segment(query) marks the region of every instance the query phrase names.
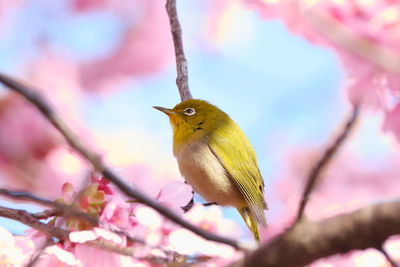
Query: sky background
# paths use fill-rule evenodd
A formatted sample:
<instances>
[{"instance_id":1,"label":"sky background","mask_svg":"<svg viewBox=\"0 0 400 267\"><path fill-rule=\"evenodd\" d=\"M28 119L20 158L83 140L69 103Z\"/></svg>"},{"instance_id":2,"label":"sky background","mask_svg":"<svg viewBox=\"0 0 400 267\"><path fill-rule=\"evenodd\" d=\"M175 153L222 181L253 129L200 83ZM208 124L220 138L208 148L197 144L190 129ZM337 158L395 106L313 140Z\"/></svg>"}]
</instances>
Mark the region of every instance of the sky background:
<instances>
[{"instance_id":1,"label":"sky background","mask_svg":"<svg viewBox=\"0 0 400 267\"><path fill-rule=\"evenodd\" d=\"M268 201L269 187L279 175L280 170L287 168L286 156L293 150L300 150L306 147L322 148L344 117L351 110L344 92L345 77L337 57L328 49L312 45L303 39L288 32L281 22L262 20L256 13L239 5L231 5L214 25L216 33L211 36L205 29L204 23L211 8L211 1L178 1L178 9L183 30L183 40L189 68L189 84L193 97L210 101L229 114L242 128L248 136L256 151L260 168L266 184L266 196ZM87 130L95 135L103 153L108 155L110 162L117 163L116 169L124 168L123 163L133 162L146 165L156 172L179 178L178 168L172 153L172 132L167 117L151 107L156 106L172 107L181 101L175 84L176 70L172 60L167 67L155 73L128 80L117 90L100 94L92 93L85 94L79 106L79 113ZM30 1L21 11L10 9L5 12L0 41L0 71L17 76L22 75L21 66L40 52L35 45L41 35L52 44L53 49L75 61L88 61L110 52L120 41L125 26L115 14L102 10L72 16L65 1ZM370 111L363 120L356 137L346 148L358 155L366 162L374 162L394 152L395 146L391 138L381 133L381 117ZM19 234L25 227L12 221L0 219L0 224ZM226 209L225 214L243 225L239 216L234 209ZM115 145L109 145L109 139L119 139ZM16 207L12 203L5 202L9 206ZM27 206L16 205L21 209ZM5 203L2 199L0 205Z\"/></svg>"}]
</instances>

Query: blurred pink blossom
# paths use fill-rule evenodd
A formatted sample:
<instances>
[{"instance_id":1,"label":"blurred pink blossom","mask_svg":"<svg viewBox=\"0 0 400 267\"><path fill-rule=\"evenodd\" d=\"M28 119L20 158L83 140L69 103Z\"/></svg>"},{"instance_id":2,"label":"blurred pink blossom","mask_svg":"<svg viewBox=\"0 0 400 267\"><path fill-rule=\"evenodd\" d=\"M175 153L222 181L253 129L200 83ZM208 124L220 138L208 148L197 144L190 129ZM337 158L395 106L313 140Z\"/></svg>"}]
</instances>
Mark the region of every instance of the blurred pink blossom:
<instances>
[{"instance_id":1,"label":"blurred pink blossom","mask_svg":"<svg viewBox=\"0 0 400 267\"><path fill-rule=\"evenodd\" d=\"M117 253L98 248L91 246L83 244L78 244L75 248L74 255L79 261L82 267L100 266L109 267L114 267L119 266L123 267L134 266L133 264L137 261L131 257L121 255Z\"/></svg>"},{"instance_id":2,"label":"blurred pink blossom","mask_svg":"<svg viewBox=\"0 0 400 267\"><path fill-rule=\"evenodd\" d=\"M400 162L396 159L387 159L384 163L380 162L379 167L362 162L350 153L341 152L331 163L325 171L311 196L306 211L306 217L317 221L328 217L353 211L376 202L397 198L399 193L400 181L396 178L399 171ZM305 150L300 150L287 157L285 165L290 167L282 171L276 183L272 185L269 196L271 200L269 204L275 208L270 214L270 226L263 231L264 240L271 240L272 237L281 232L293 222L298 209L300 198L310 169L320 155L317 151ZM353 265L357 257L361 259L364 252L350 253L343 256L335 256L315 262L315 266L326 266L323 264L334 264L331 266L364 266L362 265Z\"/></svg>"},{"instance_id":3,"label":"blurred pink blossom","mask_svg":"<svg viewBox=\"0 0 400 267\"><path fill-rule=\"evenodd\" d=\"M44 252L42 254L37 262L38 266L51 267L55 266L59 266L66 267L79 266L79 262L74 254L62 248L62 246L57 244L46 248Z\"/></svg>"},{"instance_id":4,"label":"blurred pink blossom","mask_svg":"<svg viewBox=\"0 0 400 267\"><path fill-rule=\"evenodd\" d=\"M127 233L132 236L146 240L146 242L153 245L157 245L163 242L163 238L167 235L174 229L176 229L176 225L169 222L155 211L152 209L140 203L135 203L135 201L128 203L122 198L116 196L107 203L100 218L100 225L110 228L109 229L121 231ZM164 187L158 194L157 196L150 196L162 204L167 206L179 214L183 214L181 207L182 202L183 203L187 204L192 197L191 187L184 183L180 182L172 182Z\"/></svg>"},{"instance_id":5,"label":"blurred pink blossom","mask_svg":"<svg viewBox=\"0 0 400 267\"><path fill-rule=\"evenodd\" d=\"M119 199L115 200L111 199L106 205L100 217L100 226L105 227L112 230L127 231L131 229L134 226L138 224L135 218L131 216L132 209L131 204L128 203Z\"/></svg>"},{"instance_id":6,"label":"blurred pink blossom","mask_svg":"<svg viewBox=\"0 0 400 267\"><path fill-rule=\"evenodd\" d=\"M95 216L100 216L100 227L94 227L77 218L65 218L59 217L55 220L50 220L49 224L71 231L69 235L69 240L57 243L45 249L38 261L39 266L91 266L95 265L108 266L131 266L136 263L147 267L150 258L161 261L173 261L175 252L182 253L188 257L194 257L199 261L209 266L214 265L225 265L240 258L242 255L229 246L207 241L171 222L154 210L135 200L130 200L124 196L117 190L110 190L108 182L96 175L92 175L89 184L78 192L71 183L64 184L61 189L64 199L58 200L87 212ZM196 205L185 215L180 207L191 199L192 191L190 186L182 182L173 182L163 187L158 193L152 196L154 200L172 209L185 219L206 230L234 238L239 236L240 232L237 225L224 217L220 207L205 207L201 205ZM4 234L0 235L0 246L7 252L3 257L0 252L0 260L14 263L18 266L29 258L35 251L43 246L47 236L31 229L26 237L15 237L4 230ZM133 253L131 257L121 255L100 246L95 247L90 242L108 242L117 248L130 248ZM129 240L122 233L127 234L130 238L143 240L145 244Z\"/></svg>"},{"instance_id":7,"label":"blurred pink blossom","mask_svg":"<svg viewBox=\"0 0 400 267\"><path fill-rule=\"evenodd\" d=\"M126 178L131 185L147 195L156 198L162 189L170 183L175 180L176 182L177 177L168 176L166 175L157 173L156 171L147 165L143 164L132 164L127 166L126 166L120 171L122 175ZM183 194L185 191L186 186L181 187L179 189ZM184 193L184 199L188 197ZM178 183L183 184L179 180Z\"/></svg>"},{"instance_id":8,"label":"blurred pink blossom","mask_svg":"<svg viewBox=\"0 0 400 267\"><path fill-rule=\"evenodd\" d=\"M31 158L43 159L47 153L61 142L61 138L55 130L51 126L49 122L30 104L18 96L10 93L9 95L0 100L0 160L5 164L16 164L27 161Z\"/></svg>"},{"instance_id":9,"label":"blurred pink blossom","mask_svg":"<svg viewBox=\"0 0 400 267\"><path fill-rule=\"evenodd\" d=\"M368 107L383 111L386 115L395 116L399 119L396 112L386 112L399 102L400 91L400 81L398 65L392 62L398 62L400 57L400 2L388 0L376 1L332 1L328 0L314 1L301 0L297 1L289 0L266 1L262 0L241 0L259 12L261 16L267 19L281 19L290 31L303 37L314 44L326 46L335 52L341 60L348 79L346 87L350 101L354 103L363 102ZM400 135L398 128L389 128L396 136ZM336 29L332 29L332 24L342 31L341 35L336 33ZM397 74L393 69L397 67Z\"/></svg>"},{"instance_id":10,"label":"blurred pink blossom","mask_svg":"<svg viewBox=\"0 0 400 267\"><path fill-rule=\"evenodd\" d=\"M118 14L126 12L126 10L139 10L142 12L130 12L126 19L129 24L118 46L106 57L82 64L81 69L81 79L83 88L90 91L114 90L121 86L121 82L123 82L130 78L138 78L149 74L153 74L162 70L171 62L173 54L173 47L169 28L169 24L164 7L164 3L153 0L131 0L128 4L119 2L114 4Z\"/></svg>"},{"instance_id":11,"label":"blurred pink blossom","mask_svg":"<svg viewBox=\"0 0 400 267\"><path fill-rule=\"evenodd\" d=\"M192 192L193 190L191 186L185 183L184 183L176 181L168 184L161 189L157 197L157 201L165 205L178 207L178 208L186 206L191 200L193 195Z\"/></svg>"},{"instance_id":12,"label":"blurred pink blossom","mask_svg":"<svg viewBox=\"0 0 400 267\"><path fill-rule=\"evenodd\" d=\"M81 87L79 83L79 71L78 64L71 59L55 51L48 43L43 41L38 44L39 53L33 58L25 63L25 79L27 83L44 96L50 102L52 107L66 120L70 123L80 120L80 114L78 113L80 101L82 96Z\"/></svg>"},{"instance_id":13,"label":"blurred pink blossom","mask_svg":"<svg viewBox=\"0 0 400 267\"><path fill-rule=\"evenodd\" d=\"M34 252L33 248L33 244L28 239L26 243L19 243L20 247L16 243L16 238L12 234L2 227L0 227L0 266L6 266L15 267L22 266L28 262L29 262L30 253Z\"/></svg>"},{"instance_id":14,"label":"blurred pink blossom","mask_svg":"<svg viewBox=\"0 0 400 267\"><path fill-rule=\"evenodd\" d=\"M77 156L61 147L65 144L64 139L34 106L24 99L11 93L6 93L0 100L0 163L4 177L1 181L2 185L14 190L26 190L44 197L56 198L60 196L60 187L67 181L75 184L81 180L83 163ZM81 96L77 73L77 67L73 62L57 54L46 47L41 46L43 53L33 60L29 61L25 67L26 77L30 84L50 101L53 108L67 121L69 125L73 125L74 131L80 131L80 137L84 139L88 135L82 129L77 107ZM48 186L54 187L52 191Z\"/></svg>"},{"instance_id":15,"label":"blurred pink blossom","mask_svg":"<svg viewBox=\"0 0 400 267\"><path fill-rule=\"evenodd\" d=\"M72 0L72 6L75 12L84 12L89 11L93 9L97 9L106 7L113 1L107 0ZM108 5L107 3L108 1Z\"/></svg>"}]
</instances>

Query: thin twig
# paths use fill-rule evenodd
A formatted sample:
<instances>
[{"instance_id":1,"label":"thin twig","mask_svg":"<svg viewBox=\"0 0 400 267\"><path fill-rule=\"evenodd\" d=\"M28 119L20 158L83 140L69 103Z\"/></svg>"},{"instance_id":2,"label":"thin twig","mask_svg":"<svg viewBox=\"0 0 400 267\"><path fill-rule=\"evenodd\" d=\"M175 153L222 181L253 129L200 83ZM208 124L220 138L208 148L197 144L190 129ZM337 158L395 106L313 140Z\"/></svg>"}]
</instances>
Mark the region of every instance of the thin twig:
<instances>
[{"instance_id":1,"label":"thin twig","mask_svg":"<svg viewBox=\"0 0 400 267\"><path fill-rule=\"evenodd\" d=\"M176 84L177 84L181 99L181 101L186 101L184 100L192 99L192 95L191 95L188 83L188 74L187 61L185 57L183 46L182 37L182 32L177 13L176 4L176 0L167 0L166 4L166 8L170 23L171 31L174 44L176 61L177 75Z\"/></svg>"},{"instance_id":2,"label":"thin twig","mask_svg":"<svg viewBox=\"0 0 400 267\"><path fill-rule=\"evenodd\" d=\"M0 194L9 198L20 200L26 200L50 207L55 208L64 215L68 217L76 217L84 220L89 223L93 225L98 225L98 219L88 214L67 205L66 205L46 199L24 192L16 192L0 188ZM39 214L35 214L31 215L37 219L43 219L41 218L37 218L44 214L37 213Z\"/></svg>"},{"instance_id":3,"label":"thin twig","mask_svg":"<svg viewBox=\"0 0 400 267\"><path fill-rule=\"evenodd\" d=\"M44 117L48 119L51 123L64 137L69 145L79 153L84 158L91 163L95 170L99 172L107 179L119 188L124 193L128 196L144 203L175 223L187 229L208 240L226 244L238 249L247 250L248 246L238 241L220 236L206 231L186 221L166 207L159 204L151 198L139 191L130 187L129 185L125 183L123 178L114 172L102 162L100 157L87 148L73 132L69 128L61 118L50 106L40 94L31 89L19 82L3 74L0 74L0 82L10 89L20 94L36 107L37 107Z\"/></svg>"},{"instance_id":4,"label":"thin twig","mask_svg":"<svg viewBox=\"0 0 400 267\"><path fill-rule=\"evenodd\" d=\"M40 220L42 219L46 219L52 217L54 217L63 215L63 214L60 210L56 209L49 209L47 210L46 210L32 214L32 216Z\"/></svg>"},{"instance_id":5,"label":"thin twig","mask_svg":"<svg viewBox=\"0 0 400 267\"><path fill-rule=\"evenodd\" d=\"M91 224L95 226L99 225L98 219L93 216L76 209L72 207L55 202L42 198L36 196L28 193L22 192L15 192L4 189L0 189L0 195L6 196L10 198L21 200L28 200L40 204L52 207L54 207L54 209L45 210L40 212L34 213L30 213L32 217L33 217L39 220L44 219L55 216L59 216L74 217L82 219ZM144 240L130 236L127 232L111 230L115 233L125 235L129 241L139 243L148 246Z\"/></svg>"},{"instance_id":6,"label":"thin twig","mask_svg":"<svg viewBox=\"0 0 400 267\"><path fill-rule=\"evenodd\" d=\"M54 237L58 238L60 240L68 240L68 236L69 232L60 228L47 224L41 222L37 219L30 213L24 210L17 209L13 209L0 206L0 216L3 217L18 221L35 229L42 232Z\"/></svg>"},{"instance_id":7,"label":"thin twig","mask_svg":"<svg viewBox=\"0 0 400 267\"><path fill-rule=\"evenodd\" d=\"M385 257L388 262L393 266L391 267L399 267L399 266L396 262L386 251L382 246L381 246L377 248Z\"/></svg>"},{"instance_id":8,"label":"thin twig","mask_svg":"<svg viewBox=\"0 0 400 267\"><path fill-rule=\"evenodd\" d=\"M345 126L331 146L327 148L323 155L319 159L311 170L308 176L307 183L304 189L299 207L298 213L294 224L297 224L303 217L305 208L309 200L310 195L313 190L318 179L320 177L323 170L329 163L338 150L349 135L355 124L357 120L359 112L359 106L355 105L351 114Z\"/></svg>"}]
</instances>

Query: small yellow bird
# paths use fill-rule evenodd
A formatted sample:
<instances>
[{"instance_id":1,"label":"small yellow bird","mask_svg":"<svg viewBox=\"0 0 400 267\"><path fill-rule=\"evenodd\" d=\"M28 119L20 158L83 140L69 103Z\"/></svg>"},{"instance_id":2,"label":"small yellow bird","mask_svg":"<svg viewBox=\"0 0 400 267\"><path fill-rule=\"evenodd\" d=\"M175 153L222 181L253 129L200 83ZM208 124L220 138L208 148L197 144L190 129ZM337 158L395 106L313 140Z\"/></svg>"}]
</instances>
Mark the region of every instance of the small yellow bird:
<instances>
[{"instance_id":1,"label":"small yellow bird","mask_svg":"<svg viewBox=\"0 0 400 267\"><path fill-rule=\"evenodd\" d=\"M180 171L188 184L207 201L223 206L232 206L236 208L253 234L256 241L260 242L258 223L264 226L267 225L264 211L267 207L264 197L264 183L258 167L255 153L252 146L244 133L234 121L224 112L215 106L203 100L191 99L182 102L171 109L156 106L154 107L168 115L173 129L173 153L177 159Z\"/></svg>"}]
</instances>

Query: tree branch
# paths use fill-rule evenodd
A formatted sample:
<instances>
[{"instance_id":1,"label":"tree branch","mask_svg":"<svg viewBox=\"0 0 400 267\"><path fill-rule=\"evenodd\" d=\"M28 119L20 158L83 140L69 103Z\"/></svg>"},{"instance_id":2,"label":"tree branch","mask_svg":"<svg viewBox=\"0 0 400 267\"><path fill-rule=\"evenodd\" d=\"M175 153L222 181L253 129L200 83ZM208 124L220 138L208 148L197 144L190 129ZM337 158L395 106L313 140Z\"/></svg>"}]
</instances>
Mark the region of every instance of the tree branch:
<instances>
[{"instance_id":1,"label":"tree branch","mask_svg":"<svg viewBox=\"0 0 400 267\"><path fill-rule=\"evenodd\" d=\"M28 193L22 192L15 192L4 189L0 189L0 194L13 199L22 200L26 200L30 201L47 206L54 207L54 209L45 210L40 212L34 213L30 213L31 216L38 220L45 219L55 216L75 217L76 218L82 219L94 226L98 226L99 222L97 218L70 206L55 202L42 198L33 195ZM124 235L128 240L148 246L144 240L130 236L129 234L122 231L112 231L118 234Z\"/></svg>"},{"instance_id":2,"label":"tree branch","mask_svg":"<svg viewBox=\"0 0 400 267\"><path fill-rule=\"evenodd\" d=\"M38 214L31 214L34 218L38 219L42 219L47 216L47 217L56 216L50 213L58 213L67 217L76 217L82 219L91 224L97 226L98 222L97 218L67 205L66 205L39 197L25 192L16 192L0 188L0 194L9 198L20 200L26 200L50 207L56 208L58 210L52 210L36 213Z\"/></svg>"},{"instance_id":3,"label":"tree branch","mask_svg":"<svg viewBox=\"0 0 400 267\"><path fill-rule=\"evenodd\" d=\"M32 214L35 218L40 220L42 219L46 219L51 217L62 216L63 214L60 210L56 209L49 209L47 210L43 210L43 211Z\"/></svg>"},{"instance_id":4,"label":"tree branch","mask_svg":"<svg viewBox=\"0 0 400 267\"><path fill-rule=\"evenodd\" d=\"M176 61L177 75L176 84L177 84L181 99L181 101L186 101L184 100L192 99L192 95L191 95L188 83L188 76L187 61L185 57L183 46L182 37L182 32L177 13L176 4L176 0L167 0L166 4L166 8L169 19L173 41L174 43Z\"/></svg>"},{"instance_id":5,"label":"tree branch","mask_svg":"<svg viewBox=\"0 0 400 267\"><path fill-rule=\"evenodd\" d=\"M35 218L35 214L33 214L24 210L17 209L13 209L0 206L0 217L4 217L20 222L33 228L51 237L55 237L60 240L69 240L69 231L62 229L52 225L43 223L39 221L39 219ZM123 255L132 256L134 251L133 248L125 247L121 247L109 241L98 239L100 240L95 240L86 242L85 244L113 252L115 252ZM30 264L34 263L37 259L36 260L34 256ZM47 244L40 250L43 250L49 245Z\"/></svg>"},{"instance_id":6,"label":"tree branch","mask_svg":"<svg viewBox=\"0 0 400 267\"><path fill-rule=\"evenodd\" d=\"M20 94L36 107L37 107L42 114L64 137L69 145L79 153L84 158L91 163L94 169L103 175L107 179L119 188L124 193L128 196L138 200L150 207L177 224L187 229L208 240L226 244L238 249L247 250L248 246L238 241L220 236L206 231L186 221L166 207L159 204L155 201L141 192L132 188L124 182L123 178L114 172L102 162L100 157L87 148L68 127L58 114L55 112L40 94L31 89L19 82L3 74L0 74L0 83L4 84L6 87Z\"/></svg>"},{"instance_id":7,"label":"tree branch","mask_svg":"<svg viewBox=\"0 0 400 267\"><path fill-rule=\"evenodd\" d=\"M0 216L3 217L18 221L35 229L56 238L60 240L68 240L68 236L69 232L60 228L50 225L41 222L37 219L30 213L24 210L6 208L0 206Z\"/></svg>"},{"instance_id":8,"label":"tree branch","mask_svg":"<svg viewBox=\"0 0 400 267\"><path fill-rule=\"evenodd\" d=\"M249 256L245 261L244 266L255 267L282 266L289 267L304 266L318 259L340 253L346 253L355 249L361 249L381 247L384 241L392 235L400 234L400 201L389 202L371 205L353 212L339 215L317 222L303 220L291 228L279 235L270 242L265 244Z\"/></svg>"},{"instance_id":9,"label":"tree branch","mask_svg":"<svg viewBox=\"0 0 400 267\"><path fill-rule=\"evenodd\" d=\"M311 170L308 176L307 183L304 189L298 212L295 223L297 223L303 218L304 214L305 208L309 200L309 198L315 186L317 181L325 167L327 166L351 132L357 120L359 112L359 106L354 106L351 114L345 126L331 146L327 149Z\"/></svg>"}]
</instances>

